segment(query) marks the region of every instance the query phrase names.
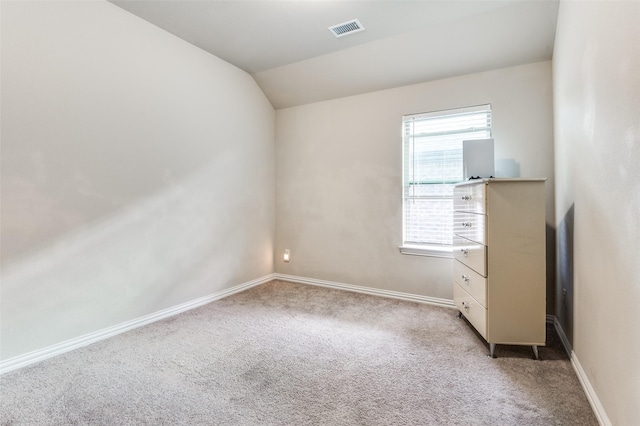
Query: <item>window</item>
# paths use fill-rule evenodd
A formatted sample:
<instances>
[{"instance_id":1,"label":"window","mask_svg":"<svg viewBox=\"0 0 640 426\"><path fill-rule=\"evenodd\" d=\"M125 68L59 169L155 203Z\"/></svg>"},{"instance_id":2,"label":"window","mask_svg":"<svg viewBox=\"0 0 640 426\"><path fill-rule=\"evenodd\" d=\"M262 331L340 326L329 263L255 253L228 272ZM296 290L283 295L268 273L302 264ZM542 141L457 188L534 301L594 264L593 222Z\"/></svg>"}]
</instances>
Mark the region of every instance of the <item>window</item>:
<instances>
[{"instance_id":1,"label":"window","mask_svg":"<svg viewBox=\"0 0 640 426\"><path fill-rule=\"evenodd\" d=\"M443 255L449 257L451 253L453 228L453 185L463 180L462 140L466 140L491 138L491 113L490 104L471 107L404 116L403 121L403 245L400 251L409 254Z\"/></svg>"}]
</instances>

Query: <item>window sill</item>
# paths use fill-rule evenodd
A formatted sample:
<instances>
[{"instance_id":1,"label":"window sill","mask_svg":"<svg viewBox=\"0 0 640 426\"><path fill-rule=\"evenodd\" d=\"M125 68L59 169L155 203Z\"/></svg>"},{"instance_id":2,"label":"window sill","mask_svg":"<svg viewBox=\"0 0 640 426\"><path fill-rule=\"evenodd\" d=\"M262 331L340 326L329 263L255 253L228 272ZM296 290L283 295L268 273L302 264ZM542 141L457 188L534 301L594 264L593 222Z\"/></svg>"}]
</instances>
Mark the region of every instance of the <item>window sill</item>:
<instances>
[{"instance_id":1,"label":"window sill","mask_svg":"<svg viewBox=\"0 0 640 426\"><path fill-rule=\"evenodd\" d=\"M399 247L401 254L410 255L446 258L453 258L452 247L450 246L440 246L432 245L434 246L412 245L404 245Z\"/></svg>"}]
</instances>

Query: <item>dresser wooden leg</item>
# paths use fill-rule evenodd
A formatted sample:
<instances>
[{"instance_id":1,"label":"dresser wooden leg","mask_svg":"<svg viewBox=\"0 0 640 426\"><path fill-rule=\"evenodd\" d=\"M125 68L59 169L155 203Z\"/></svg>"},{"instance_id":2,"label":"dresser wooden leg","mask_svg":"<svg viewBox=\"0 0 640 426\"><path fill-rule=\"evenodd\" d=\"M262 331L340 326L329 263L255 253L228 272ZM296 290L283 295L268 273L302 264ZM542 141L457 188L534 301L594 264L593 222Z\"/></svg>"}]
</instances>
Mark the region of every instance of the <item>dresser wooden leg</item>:
<instances>
[{"instance_id":1,"label":"dresser wooden leg","mask_svg":"<svg viewBox=\"0 0 640 426\"><path fill-rule=\"evenodd\" d=\"M496 344L494 343L490 343L490 355L488 355L492 358L495 358L495 352Z\"/></svg>"},{"instance_id":2,"label":"dresser wooden leg","mask_svg":"<svg viewBox=\"0 0 640 426\"><path fill-rule=\"evenodd\" d=\"M532 345L532 349L534 354L534 357L537 361L539 358L538 347L536 345Z\"/></svg>"}]
</instances>

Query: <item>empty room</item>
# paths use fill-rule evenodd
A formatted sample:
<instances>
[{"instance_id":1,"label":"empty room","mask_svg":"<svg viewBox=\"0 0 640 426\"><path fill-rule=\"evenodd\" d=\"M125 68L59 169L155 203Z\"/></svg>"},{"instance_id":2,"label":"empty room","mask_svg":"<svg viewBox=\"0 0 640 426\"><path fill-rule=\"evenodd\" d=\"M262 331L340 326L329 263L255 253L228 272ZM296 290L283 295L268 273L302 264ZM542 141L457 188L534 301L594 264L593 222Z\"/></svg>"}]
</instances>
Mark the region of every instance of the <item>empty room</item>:
<instances>
[{"instance_id":1,"label":"empty room","mask_svg":"<svg viewBox=\"0 0 640 426\"><path fill-rule=\"evenodd\" d=\"M632 312L640 303L640 179L640 1L520 0L257 0L50 0L34 1L0 0L0 425L123 424L320 425L637 425L640 417L640 336Z\"/></svg>"}]
</instances>

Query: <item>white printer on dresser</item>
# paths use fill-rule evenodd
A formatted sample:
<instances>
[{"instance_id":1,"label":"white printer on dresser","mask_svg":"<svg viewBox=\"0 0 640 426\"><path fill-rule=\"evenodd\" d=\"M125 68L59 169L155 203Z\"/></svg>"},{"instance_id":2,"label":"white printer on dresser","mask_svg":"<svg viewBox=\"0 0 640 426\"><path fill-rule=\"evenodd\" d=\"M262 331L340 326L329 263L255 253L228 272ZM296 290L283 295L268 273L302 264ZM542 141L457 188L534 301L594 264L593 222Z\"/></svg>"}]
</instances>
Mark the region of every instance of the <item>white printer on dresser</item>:
<instances>
[{"instance_id":1,"label":"white printer on dresser","mask_svg":"<svg viewBox=\"0 0 640 426\"><path fill-rule=\"evenodd\" d=\"M532 345L535 358L538 359L538 347L546 343L546 282L545 179L519 179L489 178L460 183L454 188L454 302L459 310L490 345L490 356L494 357L496 344L521 345Z\"/></svg>"}]
</instances>

